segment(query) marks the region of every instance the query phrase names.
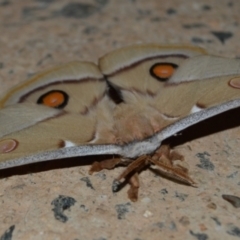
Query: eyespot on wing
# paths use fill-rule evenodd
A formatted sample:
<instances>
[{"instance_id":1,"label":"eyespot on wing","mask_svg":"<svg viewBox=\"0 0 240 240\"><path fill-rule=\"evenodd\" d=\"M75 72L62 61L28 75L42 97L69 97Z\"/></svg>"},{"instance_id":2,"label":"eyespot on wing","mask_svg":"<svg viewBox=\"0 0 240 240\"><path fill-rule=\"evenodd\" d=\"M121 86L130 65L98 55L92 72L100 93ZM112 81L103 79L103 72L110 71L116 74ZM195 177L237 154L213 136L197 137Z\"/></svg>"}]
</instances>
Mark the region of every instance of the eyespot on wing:
<instances>
[{"instance_id":1,"label":"eyespot on wing","mask_svg":"<svg viewBox=\"0 0 240 240\"><path fill-rule=\"evenodd\" d=\"M59 90L53 90L46 93L39 97L37 104L42 104L49 107L61 109L65 107L67 105L69 97L68 94L63 91Z\"/></svg>"},{"instance_id":2,"label":"eyespot on wing","mask_svg":"<svg viewBox=\"0 0 240 240\"><path fill-rule=\"evenodd\" d=\"M174 74L175 70L178 66L176 64L170 63L155 63L150 69L150 74L155 78L160 81L166 81Z\"/></svg>"}]
</instances>

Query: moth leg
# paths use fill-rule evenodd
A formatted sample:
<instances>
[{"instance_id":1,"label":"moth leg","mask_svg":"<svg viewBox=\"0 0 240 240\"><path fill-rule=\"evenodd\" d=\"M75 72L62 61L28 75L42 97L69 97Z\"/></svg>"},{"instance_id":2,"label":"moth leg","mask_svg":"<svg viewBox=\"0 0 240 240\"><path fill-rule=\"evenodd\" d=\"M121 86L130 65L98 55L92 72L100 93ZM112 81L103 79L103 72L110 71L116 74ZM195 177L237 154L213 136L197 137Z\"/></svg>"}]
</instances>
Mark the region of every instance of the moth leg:
<instances>
[{"instance_id":1,"label":"moth leg","mask_svg":"<svg viewBox=\"0 0 240 240\"><path fill-rule=\"evenodd\" d=\"M170 153L170 158L172 161L177 160L184 161L185 160L183 155L182 155L176 151L174 150L173 149Z\"/></svg>"},{"instance_id":2,"label":"moth leg","mask_svg":"<svg viewBox=\"0 0 240 240\"><path fill-rule=\"evenodd\" d=\"M89 171L90 176L91 175L95 172L98 172L104 169L112 169L123 160L120 158L113 158L111 159L107 159L100 162L96 161L93 163Z\"/></svg>"},{"instance_id":3,"label":"moth leg","mask_svg":"<svg viewBox=\"0 0 240 240\"><path fill-rule=\"evenodd\" d=\"M119 176L119 177L114 180L112 186L112 191L114 192L118 191L120 185L124 182L126 177L134 171L135 173L138 172L144 167L149 164L149 156L145 155L144 155L142 156L141 156L131 163L128 166ZM132 184L131 181L130 184Z\"/></svg>"},{"instance_id":4,"label":"moth leg","mask_svg":"<svg viewBox=\"0 0 240 240\"><path fill-rule=\"evenodd\" d=\"M128 193L128 197L131 201L136 202L138 199L138 191L140 186L139 179L137 171L129 180L130 187L127 193Z\"/></svg>"},{"instance_id":5,"label":"moth leg","mask_svg":"<svg viewBox=\"0 0 240 240\"><path fill-rule=\"evenodd\" d=\"M163 158L163 156L168 159L168 163L171 165L176 166L183 169L182 170L187 174L188 172L188 170L185 164L185 167L183 161L185 160L183 155L182 155L176 151L171 149L169 145L162 145L154 154L152 157L157 160L160 158ZM166 159L165 160L166 162Z\"/></svg>"},{"instance_id":6,"label":"moth leg","mask_svg":"<svg viewBox=\"0 0 240 240\"><path fill-rule=\"evenodd\" d=\"M176 151L171 149L170 146L165 144L166 145L161 145L154 154L154 156L158 156L161 157L159 156L165 155L166 157L172 161L178 160L183 161L184 161L184 156L179 153Z\"/></svg>"},{"instance_id":7,"label":"moth leg","mask_svg":"<svg viewBox=\"0 0 240 240\"><path fill-rule=\"evenodd\" d=\"M168 147L167 147L164 146L162 149L160 146L159 150L148 160L156 166L154 168L158 169L161 173L167 176L180 181L188 184L192 186L196 186L196 183L192 180L188 174L188 169L178 164L174 165L174 161L179 160L183 161L183 158L179 159L178 160L178 156L182 156L180 155L174 154L174 159L171 159L171 154L170 149L170 147L168 152Z\"/></svg>"}]
</instances>

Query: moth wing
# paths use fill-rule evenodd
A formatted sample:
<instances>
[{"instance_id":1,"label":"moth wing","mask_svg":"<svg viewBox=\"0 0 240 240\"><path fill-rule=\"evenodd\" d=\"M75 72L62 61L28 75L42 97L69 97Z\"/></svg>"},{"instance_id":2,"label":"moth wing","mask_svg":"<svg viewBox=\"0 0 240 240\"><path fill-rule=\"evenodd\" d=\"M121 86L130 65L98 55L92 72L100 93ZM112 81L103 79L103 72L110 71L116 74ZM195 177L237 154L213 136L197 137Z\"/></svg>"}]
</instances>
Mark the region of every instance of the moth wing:
<instances>
[{"instance_id":1,"label":"moth wing","mask_svg":"<svg viewBox=\"0 0 240 240\"><path fill-rule=\"evenodd\" d=\"M192 57L183 62L178 70L169 80L169 83L175 83L195 80L202 79L217 78L215 77L225 76L236 75L240 74L240 60L238 59L229 59L221 57L208 55L200 55L202 56L198 56Z\"/></svg>"},{"instance_id":2,"label":"moth wing","mask_svg":"<svg viewBox=\"0 0 240 240\"><path fill-rule=\"evenodd\" d=\"M235 107L239 106L240 90L240 75L239 68L240 60L223 58L207 55L207 53L198 48L178 47L180 48L164 47L153 45L146 45L129 48L124 48L108 54L100 59L99 65L101 70L106 77L110 85L121 100L117 106L114 115L114 119L119 119L117 128L118 130L118 138L125 142L144 139L158 133L160 134L156 141L161 141L165 138L177 132L206 118ZM164 129L164 137L162 132Z\"/></svg>"},{"instance_id":3,"label":"moth wing","mask_svg":"<svg viewBox=\"0 0 240 240\"><path fill-rule=\"evenodd\" d=\"M42 73L19 85L12 89L4 96L0 102L0 168L4 168L8 167L57 158L69 157L74 156L74 152L81 156L83 154L88 155L104 151L111 151L111 147L98 146L101 144L110 144L115 141L115 137L112 131L112 121L111 112L114 105L108 98L106 93L107 85L101 73L96 65L86 62L74 62L52 70ZM89 148L88 148L84 145L97 145ZM92 150L86 154L86 149ZM72 152L67 149L73 147Z\"/></svg>"},{"instance_id":4,"label":"moth wing","mask_svg":"<svg viewBox=\"0 0 240 240\"><path fill-rule=\"evenodd\" d=\"M50 108L45 106L39 105L38 105L36 109L36 104L28 103L21 103L16 104L13 104L1 109L0 112L0 138L15 132L19 131L28 127L32 126L38 122L54 117L62 113L63 111L56 109Z\"/></svg>"}]
</instances>

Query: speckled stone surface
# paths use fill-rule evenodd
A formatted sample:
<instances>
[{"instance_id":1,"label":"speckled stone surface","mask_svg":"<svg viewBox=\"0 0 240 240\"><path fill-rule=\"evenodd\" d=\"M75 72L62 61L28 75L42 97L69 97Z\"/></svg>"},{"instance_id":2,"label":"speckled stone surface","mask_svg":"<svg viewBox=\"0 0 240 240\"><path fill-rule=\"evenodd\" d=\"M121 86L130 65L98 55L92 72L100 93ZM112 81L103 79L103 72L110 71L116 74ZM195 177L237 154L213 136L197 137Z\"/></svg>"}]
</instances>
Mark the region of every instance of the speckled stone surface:
<instances>
[{"instance_id":1,"label":"speckled stone surface","mask_svg":"<svg viewBox=\"0 0 240 240\"><path fill-rule=\"evenodd\" d=\"M60 239L79 240L83 239L98 240L123 239L139 240L156 239L240 239L240 211L239 204L240 190L240 123L237 119L240 113L239 109L221 115L191 128L170 140L179 152L183 154L189 167L191 175L198 184L198 188L189 187L162 177L148 170L141 172L139 201L135 203L129 201L126 194L128 185L114 195L111 191L112 180L122 171L122 167L88 176L88 158L74 159L68 162L56 161L38 164L0 171L0 240L22 239L47 240ZM90 1L48 0L0 0L0 93L4 93L7 89L43 69L73 60L95 61L104 54L119 47L141 42L146 43L153 42L161 44L192 44L203 47L212 53L228 57L240 57L240 33L239 29L240 19L240 1L232 0L177 0L173 1L141 0L95 0Z\"/></svg>"}]
</instances>

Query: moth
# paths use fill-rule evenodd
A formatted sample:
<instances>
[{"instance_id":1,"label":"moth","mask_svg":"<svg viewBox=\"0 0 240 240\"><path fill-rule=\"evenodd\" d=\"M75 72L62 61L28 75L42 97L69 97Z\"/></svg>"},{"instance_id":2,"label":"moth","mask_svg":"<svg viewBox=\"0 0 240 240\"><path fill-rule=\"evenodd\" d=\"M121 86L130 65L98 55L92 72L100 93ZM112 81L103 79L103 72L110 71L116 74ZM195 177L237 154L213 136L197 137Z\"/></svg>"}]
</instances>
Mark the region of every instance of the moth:
<instances>
[{"instance_id":1,"label":"moth","mask_svg":"<svg viewBox=\"0 0 240 240\"><path fill-rule=\"evenodd\" d=\"M210 55L202 48L187 46L162 46L150 44L125 47L109 53L100 58L98 65L90 62L73 62L45 71L18 85L5 94L0 101L0 169L9 168L26 164L77 156L100 155L114 156L100 162L94 162L91 168L90 173L104 169L110 169L120 164L127 165L126 169L114 181L112 187L113 191L118 191L123 181L128 180L130 184L128 195L131 200L136 201L139 187L138 173L146 166L156 167L163 173L191 185L195 184L188 174L188 170L174 160L181 160L182 156L173 151L167 146L161 144L163 140L194 124L218 114L240 106L240 59L229 59Z\"/></svg>"}]
</instances>

